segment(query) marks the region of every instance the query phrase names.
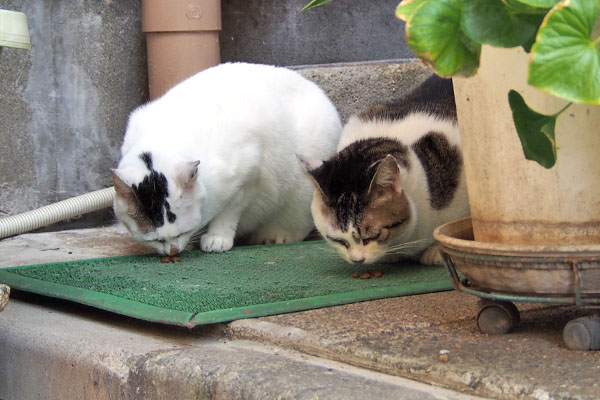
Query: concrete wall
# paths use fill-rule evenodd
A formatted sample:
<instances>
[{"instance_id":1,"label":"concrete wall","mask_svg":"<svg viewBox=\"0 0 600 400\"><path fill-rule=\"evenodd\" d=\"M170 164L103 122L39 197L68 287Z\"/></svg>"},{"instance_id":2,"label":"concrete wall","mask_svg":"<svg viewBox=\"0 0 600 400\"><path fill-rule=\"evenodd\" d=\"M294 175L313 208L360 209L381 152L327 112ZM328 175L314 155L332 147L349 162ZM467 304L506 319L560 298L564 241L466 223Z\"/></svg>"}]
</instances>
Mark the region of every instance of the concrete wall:
<instances>
[{"instance_id":1,"label":"concrete wall","mask_svg":"<svg viewBox=\"0 0 600 400\"><path fill-rule=\"evenodd\" d=\"M393 59L413 57L404 40L404 23L394 16L395 9L400 0L335 0L327 5L304 11L300 9L310 0L222 0L223 28L221 36L222 60L238 60L285 65L318 64Z\"/></svg>"},{"instance_id":2,"label":"concrete wall","mask_svg":"<svg viewBox=\"0 0 600 400\"><path fill-rule=\"evenodd\" d=\"M129 112L147 97L147 84L144 41L140 31L141 3L137 0L117 1L74 0L0 0L0 8L22 11L27 14L32 46L32 51L4 48L0 58L0 215L18 213L80 194L105 187L110 184L108 170L118 161L118 148Z\"/></svg>"},{"instance_id":3,"label":"concrete wall","mask_svg":"<svg viewBox=\"0 0 600 400\"><path fill-rule=\"evenodd\" d=\"M130 110L147 100L147 82L145 45L141 27L141 0L0 0L0 8L22 11L27 14L32 44L32 51L5 48L0 55L0 217L15 214L111 185L108 169L117 164L121 140ZM259 62L283 65L315 64L401 58L411 56L403 41L403 24L393 16L397 0L337 0L326 6L304 12L299 11L307 0L223 0L222 60ZM99 212L75 222L76 227L110 221L110 212Z\"/></svg>"}]
</instances>

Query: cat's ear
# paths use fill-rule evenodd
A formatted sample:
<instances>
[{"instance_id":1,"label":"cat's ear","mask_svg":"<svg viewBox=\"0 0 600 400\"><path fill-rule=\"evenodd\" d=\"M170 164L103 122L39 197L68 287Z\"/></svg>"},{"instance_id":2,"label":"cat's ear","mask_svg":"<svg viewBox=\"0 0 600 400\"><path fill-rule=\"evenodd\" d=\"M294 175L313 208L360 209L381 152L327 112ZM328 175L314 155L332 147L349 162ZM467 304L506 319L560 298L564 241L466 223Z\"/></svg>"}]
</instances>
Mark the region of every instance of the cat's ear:
<instances>
[{"instance_id":1,"label":"cat's ear","mask_svg":"<svg viewBox=\"0 0 600 400\"><path fill-rule=\"evenodd\" d=\"M311 172L319 168L323 163L323 161L315 159L311 159L303 156L299 154L295 154L300 164L304 170L305 171L312 175L312 173Z\"/></svg>"},{"instance_id":2,"label":"cat's ear","mask_svg":"<svg viewBox=\"0 0 600 400\"><path fill-rule=\"evenodd\" d=\"M116 194L129 201L137 201L137 199L134 190L127 184L124 181L120 176L120 172L116 169L111 169L110 171L114 184Z\"/></svg>"},{"instance_id":3,"label":"cat's ear","mask_svg":"<svg viewBox=\"0 0 600 400\"><path fill-rule=\"evenodd\" d=\"M319 183L316 178L314 173L323 163L323 161L315 159L311 159L298 154L296 154L299 163L306 176L308 176L311 181L315 187L315 189L319 191L325 196L323 191Z\"/></svg>"},{"instance_id":4,"label":"cat's ear","mask_svg":"<svg viewBox=\"0 0 600 400\"><path fill-rule=\"evenodd\" d=\"M186 189L192 186L196 181L198 174L198 166L200 163L200 161L193 161L191 162L187 162L181 163L178 167L176 178L176 182L179 187L183 189Z\"/></svg>"},{"instance_id":5,"label":"cat's ear","mask_svg":"<svg viewBox=\"0 0 600 400\"><path fill-rule=\"evenodd\" d=\"M399 166L396 160L392 155L388 154L379 164L369 186L369 188L366 194L366 198L370 200L373 196L382 197L400 193L402 192L401 181L401 175Z\"/></svg>"}]
</instances>

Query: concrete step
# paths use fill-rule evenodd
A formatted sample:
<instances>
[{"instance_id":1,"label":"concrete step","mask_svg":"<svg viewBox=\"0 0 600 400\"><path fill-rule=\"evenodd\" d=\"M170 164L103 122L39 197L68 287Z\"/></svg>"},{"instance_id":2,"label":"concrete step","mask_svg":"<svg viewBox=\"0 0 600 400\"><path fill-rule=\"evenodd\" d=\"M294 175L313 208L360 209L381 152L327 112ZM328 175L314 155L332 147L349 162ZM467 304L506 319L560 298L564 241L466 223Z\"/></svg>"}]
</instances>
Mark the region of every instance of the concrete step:
<instances>
[{"instance_id":1,"label":"concrete step","mask_svg":"<svg viewBox=\"0 0 600 400\"><path fill-rule=\"evenodd\" d=\"M133 321L85 308L56 302L25 298L18 300L12 299L0 316L0 398L5 400L36 399L272 399L280 398L297 399L465 399L469 397L436 387L304 354L277 346L244 340L231 340L224 336L224 325L210 326L190 332Z\"/></svg>"}]
</instances>

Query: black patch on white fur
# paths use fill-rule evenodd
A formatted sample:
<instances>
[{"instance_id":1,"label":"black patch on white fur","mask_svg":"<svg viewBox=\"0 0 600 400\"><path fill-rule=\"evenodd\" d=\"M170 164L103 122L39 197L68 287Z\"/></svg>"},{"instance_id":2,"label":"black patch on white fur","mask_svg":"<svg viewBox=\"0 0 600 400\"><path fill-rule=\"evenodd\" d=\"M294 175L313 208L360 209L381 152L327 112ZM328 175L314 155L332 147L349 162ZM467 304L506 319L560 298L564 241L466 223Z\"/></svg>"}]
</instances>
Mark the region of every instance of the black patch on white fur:
<instances>
[{"instance_id":1,"label":"black patch on white fur","mask_svg":"<svg viewBox=\"0 0 600 400\"><path fill-rule=\"evenodd\" d=\"M361 121L365 122L375 120L384 120L393 121L400 120L413 113L423 113L436 116L443 119L447 119L456 120L456 111L452 81L448 79L441 78L436 75L432 75L418 87L402 99L388 103L375 105L364 110L358 114Z\"/></svg>"},{"instance_id":2,"label":"black patch on white fur","mask_svg":"<svg viewBox=\"0 0 600 400\"><path fill-rule=\"evenodd\" d=\"M408 148L399 141L388 138L371 138L354 142L343 149L329 160L323 162L321 166L311 172L323 192L327 206L334 211L340 228L344 232L348 230L350 225L360 226L362 215L365 205L365 196L379 164L388 154L392 155L400 165L406 169L410 168L408 157Z\"/></svg>"},{"instance_id":3,"label":"black patch on white fur","mask_svg":"<svg viewBox=\"0 0 600 400\"><path fill-rule=\"evenodd\" d=\"M170 205L167 200L166 202L165 200L165 206L167 218L167 220L171 223L175 222L176 218L176 215L170 211Z\"/></svg>"},{"instance_id":4,"label":"black patch on white fur","mask_svg":"<svg viewBox=\"0 0 600 400\"><path fill-rule=\"evenodd\" d=\"M359 197L354 193L342 193L335 203L335 208L336 218L340 227L343 232L346 232L351 224L357 226L358 226L359 218L361 212L364 206Z\"/></svg>"},{"instance_id":5,"label":"black patch on white fur","mask_svg":"<svg viewBox=\"0 0 600 400\"><path fill-rule=\"evenodd\" d=\"M141 154L140 157L145 164L148 169L148 170L152 171L153 169L153 163L151 154L147 152L145 152Z\"/></svg>"},{"instance_id":6,"label":"black patch on white fur","mask_svg":"<svg viewBox=\"0 0 600 400\"><path fill-rule=\"evenodd\" d=\"M425 171L428 185L431 207L438 210L443 208L450 203L457 189L460 174L462 167L462 157L460 151L457 146L452 146L443 134L435 132L431 132L421 138L411 146L421 162Z\"/></svg>"},{"instance_id":7,"label":"black patch on white fur","mask_svg":"<svg viewBox=\"0 0 600 400\"><path fill-rule=\"evenodd\" d=\"M156 229L164 224L164 216L166 212L168 222L173 223L176 219L176 215L170 211L170 205L166 199L168 198L168 184L165 175L153 169L153 164L152 157L150 153L145 152L140 155L140 159L143 161L150 172L138 185L131 185L141 206L142 211L147 217Z\"/></svg>"}]
</instances>

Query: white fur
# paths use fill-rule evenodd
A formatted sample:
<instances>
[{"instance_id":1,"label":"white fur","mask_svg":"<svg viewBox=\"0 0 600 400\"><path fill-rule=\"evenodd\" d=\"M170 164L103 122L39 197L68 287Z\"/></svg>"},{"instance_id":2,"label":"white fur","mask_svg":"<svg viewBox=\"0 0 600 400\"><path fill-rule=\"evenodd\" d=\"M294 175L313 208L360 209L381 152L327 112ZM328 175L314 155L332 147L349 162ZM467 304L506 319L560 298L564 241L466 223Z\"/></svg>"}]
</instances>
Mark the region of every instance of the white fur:
<instances>
[{"instance_id":1,"label":"white fur","mask_svg":"<svg viewBox=\"0 0 600 400\"><path fill-rule=\"evenodd\" d=\"M458 125L450 120L440 119L426 113L413 113L401 120L392 121L382 120L363 122L356 116L351 117L345 126L338 145L338 152L357 140L379 137L387 137L399 140L409 148L410 170L400 167L401 185L407 196L411 213L411 218L404 231L384 247L373 241L367 245L356 244L352 237L356 232L353 227L346 232L341 232L328 223L320 211L318 202L313 201L312 210L316 227L324 236L329 235L338 238L344 238L350 246L349 250L336 243L330 242L348 262L362 261L367 264L379 261L396 261L398 257L391 256L386 251L393 248L398 248L398 254L413 256L421 255L421 264L441 263L441 259L435 247L428 251L428 247L435 246L432 234L434 229L443 223L469 215L469 210L464 169L460 175L457 189L450 204L438 211L430 206L429 195L425 171L411 146L423 136L431 131L443 133L452 145L461 146L460 134Z\"/></svg>"},{"instance_id":2,"label":"white fur","mask_svg":"<svg viewBox=\"0 0 600 400\"><path fill-rule=\"evenodd\" d=\"M176 86L159 99L135 110L131 115L121 151L122 157L118 169L119 175L129 184L140 182L148 172L138 155L143 152L151 152L156 170L165 174L169 183L169 202L178 219L173 224L167 223L153 234L137 238L168 255L169 245L176 245L180 252L185 245L175 240L180 232L197 231L208 224L208 230L201 240L201 248L206 251L225 251L231 248L234 237L249 235L251 243L272 242L277 243L303 240L313 227L310 208L313 187L303 174L294 154L299 153L324 160L334 154L341 130L338 113L322 90L296 72L283 68L255 64L234 63L220 65L199 73ZM179 163L200 160L197 181L191 190L184 190L175 183ZM167 241L164 246L157 244L156 237Z\"/></svg>"}]
</instances>

